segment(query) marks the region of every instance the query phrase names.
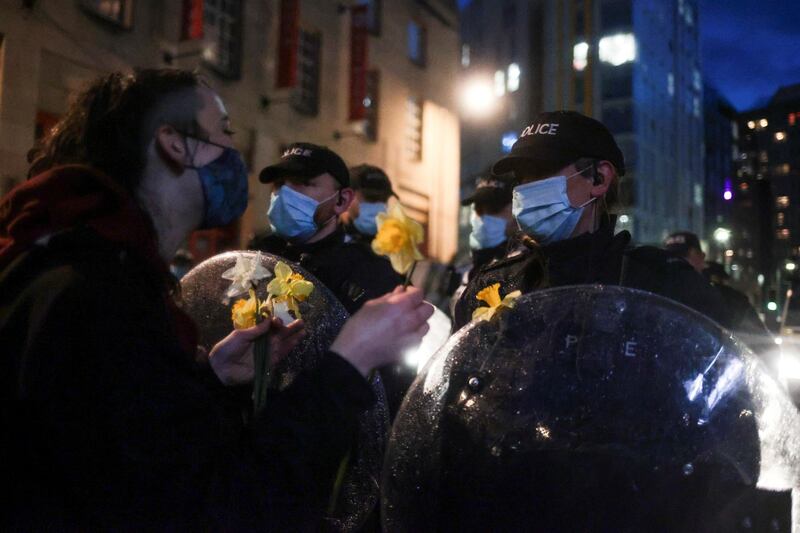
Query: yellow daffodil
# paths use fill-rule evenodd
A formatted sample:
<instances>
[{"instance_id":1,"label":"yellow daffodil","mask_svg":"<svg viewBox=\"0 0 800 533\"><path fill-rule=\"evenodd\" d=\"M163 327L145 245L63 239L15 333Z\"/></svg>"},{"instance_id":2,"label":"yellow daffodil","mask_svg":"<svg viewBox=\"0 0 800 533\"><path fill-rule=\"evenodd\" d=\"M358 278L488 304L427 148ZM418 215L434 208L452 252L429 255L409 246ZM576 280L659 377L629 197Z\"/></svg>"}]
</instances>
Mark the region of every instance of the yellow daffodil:
<instances>
[{"instance_id":1,"label":"yellow daffodil","mask_svg":"<svg viewBox=\"0 0 800 533\"><path fill-rule=\"evenodd\" d=\"M390 207L387 213L379 213L376 218L378 229L377 233L372 243L372 250L379 255L388 256L395 271L401 274L406 274L415 262L424 259L418 248L424 237L424 230L421 224L407 216L399 203L394 202Z\"/></svg>"},{"instance_id":2,"label":"yellow daffodil","mask_svg":"<svg viewBox=\"0 0 800 533\"><path fill-rule=\"evenodd\" d=\"M500 284L496 283L483 289L477 293L476 298L481 301L485 302L488 306L481 306L474 310L472 317L473 320L491 320L500 312L504 309L508 309L513 308L516 299L521 295L521 291L517 290L510 293L501 299L500 294Z\"/></svg>"},{"instance_id":3,"label":"yellow daffodil","mask_svg":"<svg viewBox=\"0 0 800 533\"><path fill-rule=\"evenodd\" d=\"M314 285L305 279L301 274L293 272L289 266L279 260L275 267L275 278L271 280L267 287L267 291L271 298L273 305L281 303L285 303L289 310L293 312L295 318L301 318L298 302L304 302L314 290Z\"/></svg>"},{"instance_id":4,"label":"yellow daffodil","mask_svg":"<svg viewBox=\"0 0 800 533\"><path fill-rule=\"evenodd\" d=\"M261 306L255 293L251 288L250 296L247 300L241 299L235 302L232 308L232 316L233 324L235 329L243 329L255 326L257 322L258 311Z\"/></svg>"}]
</instances>

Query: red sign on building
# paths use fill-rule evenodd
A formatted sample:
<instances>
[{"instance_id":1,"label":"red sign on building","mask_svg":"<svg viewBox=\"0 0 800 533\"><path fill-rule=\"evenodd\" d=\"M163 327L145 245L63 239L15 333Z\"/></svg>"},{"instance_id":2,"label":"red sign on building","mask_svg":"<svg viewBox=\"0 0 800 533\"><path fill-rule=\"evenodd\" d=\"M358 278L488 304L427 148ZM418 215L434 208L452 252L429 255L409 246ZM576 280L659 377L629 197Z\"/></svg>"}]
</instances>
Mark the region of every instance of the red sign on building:
<instances>
[{"instance_id":1,"label":"red sign on building","mask_svg":"<svg viewBox=\"0 0 800 533\"><path fill-rule=\"evenodd\" d=\"M300 11L299 0L281 0L280 9L279 43L278 48L278 63L276 87L281 88L295 87L297 80L297 65L299 34L299 21Z\"/></svg>"},{"instance_id":2,"label":"red sign on building","mask_svg":"<svg viewBox=\"0 0 800 533\"><path fill-rule=\"evenodd\" d=\"M349 120L364 120L367 115L364 101L367 95L368 44L368 30L369 22L367 5L359 5L351 7L350 83L349 106Z\"/></svg>"}]
</instances>

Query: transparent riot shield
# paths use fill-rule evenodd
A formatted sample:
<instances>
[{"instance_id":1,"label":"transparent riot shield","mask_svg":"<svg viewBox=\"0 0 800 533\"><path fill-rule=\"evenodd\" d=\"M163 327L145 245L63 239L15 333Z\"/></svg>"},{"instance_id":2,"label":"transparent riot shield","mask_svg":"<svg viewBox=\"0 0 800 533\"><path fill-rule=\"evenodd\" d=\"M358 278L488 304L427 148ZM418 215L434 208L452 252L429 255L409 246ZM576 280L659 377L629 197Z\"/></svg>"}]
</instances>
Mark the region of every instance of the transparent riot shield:
<instances>
[{"instance_id":1,"label":"transparent riot shield","mask_svg":"<svg viewBox=\"0 0 800 533\"><path fill-rule=\"evenodd\" d=\"M328 519L330 528L335 531L357 531L378 503L380 471L388 433L388 414L383 386L376 372L370 383L378 399L374 407L360 416L358 441L354 456L347 460L347 471L339 490L334 509ZM262 265L273 274L277 261L283 261L316 286L308 300L299 305L306 325L307 335L295 349L273 370L278 389L288 387L301 370L314 367L330 346L348 317L346 310L334 295L312 275L297 265L275 255L260 253ZM197 265L181 281L182 305L197 325L201 344L209 349L232 331L231 310L232 302L226 302L225 294L232 281L222 278L222 273L234 266L240 254L253 259L257 252L237 251L217 255ZM266 299L266 286L272 277L258 281L256 293L262 299Z\"/></svg>"},{"instance_id":2,"label":"transparent riot shield","mask_svg":"<svg viewBox=\"0 0 800 533\"><path fill-rule=\"evenodd\" d=\"M434 356L412 386L395 421L384 467L382 501L384 530L391 532L445 531L790 531L792 527L792 490L798 486L798 453L800 449L800 417L787 396L754 354L708 318L677 303L649 293L618 287L583 286L552 289L523 296L493 321L473 322L463 328Z\"/></svg>"}]
</instances>

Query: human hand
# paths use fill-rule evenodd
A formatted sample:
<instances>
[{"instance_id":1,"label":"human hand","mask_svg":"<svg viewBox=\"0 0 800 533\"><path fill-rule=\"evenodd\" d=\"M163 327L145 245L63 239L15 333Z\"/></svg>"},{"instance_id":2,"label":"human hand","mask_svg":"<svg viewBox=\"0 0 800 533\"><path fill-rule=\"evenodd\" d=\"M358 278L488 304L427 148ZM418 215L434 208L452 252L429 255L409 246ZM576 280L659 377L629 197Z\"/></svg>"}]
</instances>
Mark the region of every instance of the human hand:
<instances>
[{"instance_id":1,"label":"human hand","mask_svg":"<svg viewBox=\"0 0 800 533\"><path fill-rule=\"evenodd\" d=\"M364 377L374 368L395 362L409 349L419 343L429 328L426 321L434 312L433 306L423 300L423 294L420 289L413 287L404 288L399 285L394 291L383 296L366 302L361 309L348 320L333 343L331 349L352 364Z\"/></svg>"},{"instance_id":2,"label":"human hand","mask_svg":"<svg viewBox=\"0 0 800 533\"><path fill-rule=\"evenodd\" d=\"M285 327L278 317L270 320L264 320L260 323L250 328L235 330L215 345L209 354L209 363L221 382L226 385L237 385L252 382L254 375L254 367L253 344L258 337L265 334L269 335L270 351L270 366L274 365L288 355L291 351L306 335L305 326L303 320L295 320Z\"/></svg>"}]
</instances>

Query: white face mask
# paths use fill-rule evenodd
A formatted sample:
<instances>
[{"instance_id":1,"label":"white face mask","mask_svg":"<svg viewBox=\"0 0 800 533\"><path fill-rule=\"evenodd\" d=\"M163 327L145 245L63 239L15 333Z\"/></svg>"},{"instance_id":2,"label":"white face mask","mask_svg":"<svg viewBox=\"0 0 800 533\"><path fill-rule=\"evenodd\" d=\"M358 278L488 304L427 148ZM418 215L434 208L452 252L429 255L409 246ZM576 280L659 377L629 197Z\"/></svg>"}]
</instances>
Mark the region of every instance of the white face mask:
<instances>
[{"instance_id":1,"label":"white face mask","mask_svg":"<svg viewBox=\"0 0 800 533\"><path fill-rule=\"evenodd\" d=\"M581 174L580 170L571 176L557 176L514 187L512 203L512 212L521 230L537 239L543 244L548 244L569 238L580 220L584 207L597 198L593 198L575 208L570 204L567 192L567 180Z\"/></svg>"}]
</instances>

